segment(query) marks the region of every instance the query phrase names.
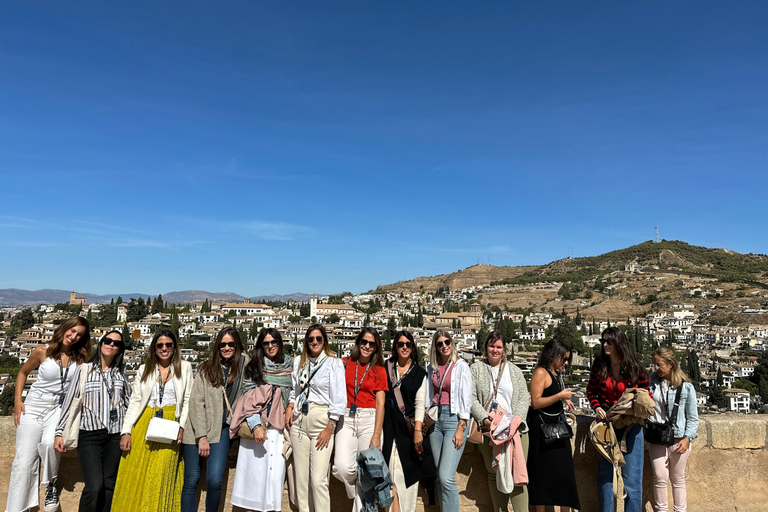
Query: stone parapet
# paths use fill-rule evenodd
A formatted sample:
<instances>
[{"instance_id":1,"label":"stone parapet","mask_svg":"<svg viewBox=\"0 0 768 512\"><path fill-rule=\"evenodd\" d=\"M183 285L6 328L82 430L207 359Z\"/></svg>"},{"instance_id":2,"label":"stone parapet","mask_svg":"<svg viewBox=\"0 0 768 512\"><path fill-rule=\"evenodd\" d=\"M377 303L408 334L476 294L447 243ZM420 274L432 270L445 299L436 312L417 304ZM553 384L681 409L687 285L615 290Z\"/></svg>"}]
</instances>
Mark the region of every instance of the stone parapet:
<instances>
[{"instance_id":1,"label":"stone parapet","mask_svg":"<svg viewBox=\"0 0 768 512\"><path fill-rule=\"evenodd\" d=\"M764 510L768 500L768 416L715 415L701 417L698 432L688 463L687 480L689 510L700 512L744 512ZM476 446L469 444L458 468L457 479L460 491L461 512L491 510L483 461ZM587 439L586 434L592 418L578 417L574 449L575 473L583 510L592 511L597 510L596 479L598 455ZM76 453L68 452L62 458L60 476L62 512L76 511L82 485L82 479ZM3 416L0 420L0 503L6 503L11 466L15 448L15 430L12 418ZM352 508L340 482L331 477L332 509L342 511ZM652 475L649 461L646 456L643 486L645 511L652 511ZM233 449L224 485L228 497L233 480L237 452ZM425 506L427 495L423 490L417 511L437 512L437 507ZM200 511L204 510L204 490L201 483ZM225 512L234 510L227 502L223 508ZM285 511L290 510L286 497L283 507Z\"/></svg>"}]
</instances>

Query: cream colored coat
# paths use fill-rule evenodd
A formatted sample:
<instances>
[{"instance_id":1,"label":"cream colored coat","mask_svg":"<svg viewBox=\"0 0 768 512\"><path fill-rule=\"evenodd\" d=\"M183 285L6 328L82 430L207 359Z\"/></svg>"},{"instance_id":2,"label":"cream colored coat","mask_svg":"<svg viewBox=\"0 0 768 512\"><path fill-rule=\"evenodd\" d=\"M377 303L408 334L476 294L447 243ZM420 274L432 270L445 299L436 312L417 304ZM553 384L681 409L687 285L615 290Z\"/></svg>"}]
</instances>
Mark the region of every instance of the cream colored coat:
<instances>
[{"instance_id":1,"label":"cream colored coat","mask_svg":"<svg viewBox=\"0 0 768 512\"><path fill-rule=\"evenodd\" d=\"M156 368L152 376L142 383L141 378L146 365L141 365L138 370L133 383L131 397L121 431L123 435L130 434L133 427L140 417L149 402L152 388L158 379L158 369ZM183 427L187 421L189 400L193 381L192 367L189 362L181 360L181 377L177 377L174 371L172 378L176 399L176 405L175 418Z\"/></svg>"}]
</instances>

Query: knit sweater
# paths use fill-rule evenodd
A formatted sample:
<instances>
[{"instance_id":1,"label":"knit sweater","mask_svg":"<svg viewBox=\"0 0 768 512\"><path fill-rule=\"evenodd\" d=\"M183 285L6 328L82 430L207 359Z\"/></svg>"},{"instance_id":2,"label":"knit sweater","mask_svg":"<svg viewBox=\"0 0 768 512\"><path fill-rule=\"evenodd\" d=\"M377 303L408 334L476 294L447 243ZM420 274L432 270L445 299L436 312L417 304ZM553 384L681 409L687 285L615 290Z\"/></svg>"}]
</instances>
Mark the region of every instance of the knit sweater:
<instances>
[{"instance_id":1,"label":"knit sweater","mask_svg":"<svg viewBox=\"0 0 768 512\"><path fill-rule=\"evenodd\" d=\"M491 368L485 361L477 361L470 368L474 385L473 402L471 409L471 416L481 425L484 419L488 417L488 412L483 408L491 397L494 384ZM511 403L511 413L523 419L520 430L523 434L529 430L525 420L530 402L530 395L522 371L511 362L507 362L507 367L513 387L513 397Z\"/></svg>"}]
</instances>

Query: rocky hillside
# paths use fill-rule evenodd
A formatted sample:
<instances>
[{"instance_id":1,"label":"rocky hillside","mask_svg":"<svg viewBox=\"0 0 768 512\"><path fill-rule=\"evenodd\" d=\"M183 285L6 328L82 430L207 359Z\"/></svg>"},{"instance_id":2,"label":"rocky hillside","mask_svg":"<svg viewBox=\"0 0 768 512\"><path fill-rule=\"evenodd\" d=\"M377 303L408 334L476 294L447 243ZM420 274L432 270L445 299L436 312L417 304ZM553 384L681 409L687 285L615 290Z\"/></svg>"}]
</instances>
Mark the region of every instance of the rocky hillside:
<instances>
[{"instance_id":1,"label":"rocky hillside","mask_svg":"<svg viewBox=\"0 0 768 512\"><path fill-rule=\"evenodd\" d=\"M421 277L411 280L397 282L393 284L378 286L374 292L380 293L391 292L395 293L404 292L412 292L421 290L428 291L435 291L439 288L447 288L452 290L481 285L487 285L494 281L513 279L526 273L535 271L540 268L535 266L510 267L506 266L500 267L489 265L475 265L453 273L427 277Z\"/></svg>"}]
</instances>

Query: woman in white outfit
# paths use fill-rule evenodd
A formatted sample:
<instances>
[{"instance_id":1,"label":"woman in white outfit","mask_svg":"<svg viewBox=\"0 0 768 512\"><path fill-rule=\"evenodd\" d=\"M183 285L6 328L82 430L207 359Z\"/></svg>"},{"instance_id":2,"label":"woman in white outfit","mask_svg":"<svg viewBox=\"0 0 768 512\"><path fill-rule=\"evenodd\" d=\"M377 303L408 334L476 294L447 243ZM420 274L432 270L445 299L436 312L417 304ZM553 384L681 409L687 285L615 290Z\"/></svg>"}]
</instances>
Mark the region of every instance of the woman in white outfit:
<instances>
[{"instance_id":1,"label":"woman in white outfit","mask_svg":"<svg viewBox=\"0 0 768 512\"><path fill-rule=\"evenodd\" d=\"M279 331L273 328L263 328L259 334L250 360L244 371L245 378L243 399L251 408L258 404L262 410L268 409L269 413L265 412L248 415L245 419L254 436L254 440L241 438L239 447L236 472L230 500L233 505L251 511L281 511L283 491L286 473L286 461L283 455L284 441L284 430L269 422L267 418L278 412L283 417L292 386L291 375L294 360L283 353L283 341ZM270 396L269 402L264 405L258 397ZM232 430L240 426L233 423Z\"/></svg>"},{"instance_id":2,"label":"woman in white outfit","mask_svg":"<svg viewBox=\"0 0 768 512\"><path fill-rule=\"evenodd\" d=\"M330 350L326 329L321 324L313 324L307 330L300 359L295 357L292 378L293 385L285 418L285 428L289 428L293 454L298 507L300 512L330 512L330 499L328 477L328 470L334 443L334 433L338 419L345 413L346 392L343 362Z\"/></svg>"},{"instance_id":3,"label":"woman in white outfit","mask_svg":"<svg viewBox=\"0 0 768 512\"><path fill-rule=\"evenodd\" d=\"M39 467L41 460L43 468L42 484L47 486L43 511L54 512L60 507L56 485L60 455L54 448L54 438L61 411L61 406L79 365L89 360L91 346L89 322L80 316L65 320L56 330L47 347L39 347L32 351L28 360L20 370L16 380L15 395L16 454L12 466L6 512L22 512L39 505ZM29 372L38 369L37 379L32 385L24 402L22 402L22 393Z\"/></svg>"}]
</instances>

